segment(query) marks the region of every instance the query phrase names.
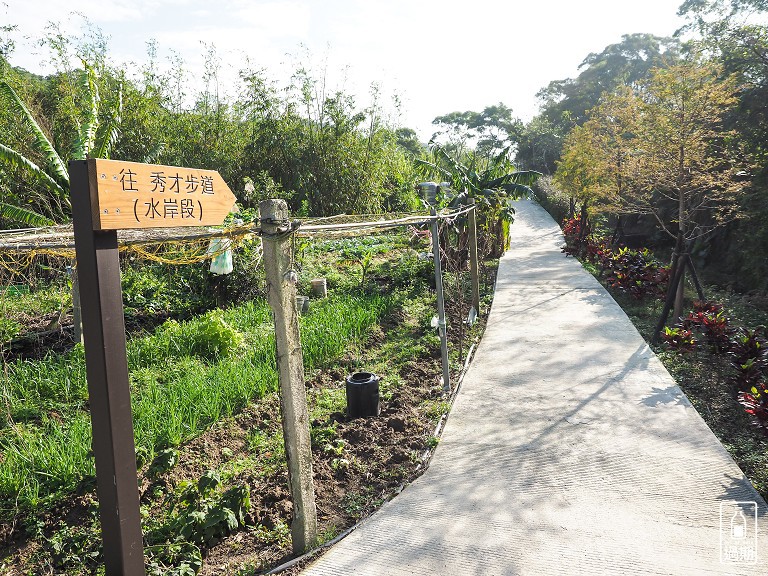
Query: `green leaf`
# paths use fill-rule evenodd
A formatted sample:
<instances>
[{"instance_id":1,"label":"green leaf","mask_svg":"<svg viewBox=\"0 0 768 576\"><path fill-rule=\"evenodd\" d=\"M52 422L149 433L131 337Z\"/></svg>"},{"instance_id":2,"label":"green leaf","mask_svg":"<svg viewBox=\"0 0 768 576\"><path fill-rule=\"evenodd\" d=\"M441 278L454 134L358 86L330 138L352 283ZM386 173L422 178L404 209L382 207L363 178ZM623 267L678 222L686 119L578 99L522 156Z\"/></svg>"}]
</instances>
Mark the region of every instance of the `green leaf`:
<instances>
[{"instance_id":1,"label":"green leaf","mask_svg":"<svg viewBox=\"0 0 768 576\"><path fill-rule=\"evenodd\" d=\"M164 151L166 146L166 142L158 142L153 149L149 151L142 161L144 163L150 163L148 164L156 163L160 156Z\"/></svg>"},{"instance_id":2,"label":"green leaf","mask_svg":"<svg viewBox=\"0 0 768 576\"><path fill-rule=\"evenodd\" d=\"M52 178L62 188L69 188L69 176L64 162L30 112L7 81L0 79L0 99L18 117L27 123L34 137L36 150L45 157L46 163L45 169L49 171Z\"/></svg>"},{"instance_id":3,"label":"green leaf","mask_svg":"<svg viewBox=\"0 0 768 576\"><path fill-rule=\"evenodd\" d=\"M9 221L33 227L41 227L54 225L55 222L34 211L5 203L0 202L0 216Z\"/></svg>"},{"instance_id":4,"label":"green leaf","mask_svg":"<svg viewBox=\"0 0 768 576\"><path fill-rule=\"evenodd\" d=\"M197 486L200 494L204 496L221 484L221 480L217 471L213 470L209 470L200 477Z\"/></svg>"},{"instance_id":5,"label":"green leaf","mask_svg":"<svg viewBox=\"0 0 768 576\"><path fill-rule=\"evenodd\" d=\"M81 88L87 97L90 105L80 126L78 138L74 143L73 152L73 158L80 160L86 159L95 146L95 139L99 124L99 93L96 81L96 74L92 67L87 64L83 59L82 61L84 68L84 73L81 77Z\"/></svg>"},{"instance_id":6,"label":"green leaf","mask_svg":"<svg viewBox=\"0 0 768 576\"><path fill-rule=\"evenodd\" d=\"M0 161L8 166L25 170L32 175L43 185L57 197L69 204L68 185L68 179L66 189L58 183L52 177L33 162L28 159L20 153L0 143Z\"/></svg>"},{"instance_id":7,"label":"green leaf","mask_svg":"<svg viewBox=\"0 0 768 576\"><path fill-rule=\"evenodd\" d=\"M92 155L96 158L109 158L113 147L117 141L120 133L119 128L122 121L122 105L123 85L120 81L118 88L117 99L113 108L110 112L110 117L108 122L101 132L101 137L98 139Z\"/></svg>"}]
</instances>

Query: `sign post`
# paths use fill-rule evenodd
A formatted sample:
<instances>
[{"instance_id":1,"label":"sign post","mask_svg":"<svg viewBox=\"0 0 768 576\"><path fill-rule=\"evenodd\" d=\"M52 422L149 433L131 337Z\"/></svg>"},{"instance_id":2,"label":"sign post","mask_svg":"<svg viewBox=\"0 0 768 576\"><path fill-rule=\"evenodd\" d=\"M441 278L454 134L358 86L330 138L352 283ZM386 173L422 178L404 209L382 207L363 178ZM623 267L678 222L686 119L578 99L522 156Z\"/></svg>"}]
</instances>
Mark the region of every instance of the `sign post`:
<instances>
[{"instance_id":1,"label":"sign post","mask_svg":"<svg viewBox=\"0 0 768 576\"><path fill-rule=\"evenodd\" d=\"M233 205L235 197L217 173L212 171L96 159L69 161L69 169L77 265L81 297L81 306L99 507L104 552L106 576L139 576L145 574L134 439L129 384L117 234L117 229L221 224Z\"/></svg>"}]
</instances>

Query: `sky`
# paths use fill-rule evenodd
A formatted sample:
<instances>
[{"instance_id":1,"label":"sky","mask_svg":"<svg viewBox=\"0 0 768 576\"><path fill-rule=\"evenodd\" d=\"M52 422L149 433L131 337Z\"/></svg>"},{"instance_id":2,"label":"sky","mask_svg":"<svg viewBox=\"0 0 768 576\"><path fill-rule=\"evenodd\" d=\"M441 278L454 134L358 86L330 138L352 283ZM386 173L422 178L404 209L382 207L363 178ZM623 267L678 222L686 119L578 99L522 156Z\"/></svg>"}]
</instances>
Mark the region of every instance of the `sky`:
<instances>
[{"instance_id":1,"label":"sky","mask_svg":"<svg viewBox=\"0 0 768 576\"><path fill-rule=\"evenodd\" d=\"M528 121L538 110L537 92L553 80L575 77L583 58L621 40L622 34L647 33L668 37L685 22L675 14L682 0L468 0L285 0L0 0L0 25L16 25L11 63L37 73L50 73L49 53L37 43L50 23L57 23L64 34L82 35L84 16L108 38L111 61L135 72L147 61L147 42L155 40L159 59L169 74L174 53L180 55L192 76L202 77L204 51L212 45L221 61L220 81L225 93L235 94L239 69L246 67L264 69L269 77L284 84L299 65L312 67L331 89L341 88L354 95L360 109L371 104L371 83L377 84L382 103L394 122L415 129L424 141L433 133L432 119L453 111L478 110L503 101L518 118Z\"/></svg>"}]
</instances>

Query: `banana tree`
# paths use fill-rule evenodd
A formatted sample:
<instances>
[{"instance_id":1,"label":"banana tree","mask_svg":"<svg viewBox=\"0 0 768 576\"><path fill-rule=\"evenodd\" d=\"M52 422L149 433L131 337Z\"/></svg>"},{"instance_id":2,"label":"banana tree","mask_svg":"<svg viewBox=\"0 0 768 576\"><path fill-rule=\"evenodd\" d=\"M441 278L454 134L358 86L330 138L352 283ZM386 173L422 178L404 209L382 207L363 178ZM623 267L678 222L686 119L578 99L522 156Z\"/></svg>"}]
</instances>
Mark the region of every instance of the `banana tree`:
<instances>
[{"instance_id":1,"label":"banana tree","mask_svg":"<svg viewBox=\"0 0 768 576\"><path fill-rule=\"evenodd\" d=\"M24 196L16 196L13 202L0 197L0 217L14 223L36 227L68 222L71 218L70 183L65 161L46 135L33 115L7 80L0 80L0 102L24 127L31 136L29 146L31 155L41 160L36 162L10 146L0 143L0 177L19 173L27 185ZM86 105L81 118L75 118L77 131L72 149L68 155L73 159L85 159L89 157L108 158L118 138L122 112L122 83L118 84L117 92L112 106L106 113L102 110L96 72L83 60L83 71L80 77L80 89ZM79 306L79 292L76 272L72 274L72 296L75 336L77 342L82 338ZM70 269L76 270L75 261Z\"/></svg>"},{"instance_id":2,"label":"banana tree","mask_svg":"<svg viewBox=\"0 0 768 576\"><path fill-rule=\"evenodd\" d=\"M26 225L41 226L67 222L71 217L71 206L69 192L69 177L65 162L30 111L7 80L0 80L0 101L31 136L28 146L31 154L26 155L8 145L0 143L0 169L5 175L18 174L27 185L22 196L15 197L15 202L8 198L0 199L0 216L9 221ZM112 106L106 112L102 109L96 73L84 60L80 81L80 90L87 104L81 118L75 118L77 130L72 149L67 156L73 159L83 159L90 157L108 158L118 137L122 111L122 84L118 84L118 90ZM36 163L32 157L41 159Z\"/></svg>"},{"instance_id":3,"label":"banana tree","mask_svg":"<svg viewBox=\"0 0 768 576\"><path fill-rule=\"evenodd\" d=\"M447 192L443 186L441 202L446 206L455 207L466 204L467 199L473 198L478 209L478 224L485 239L485 252L494 257L498 257L507 249L509 242L509 228L514 218L514 210L510 204L511 200L518 199L532 193L531 187L542 174L535 171L518 171L509 159L510 147L505 148L497 155L487 158L470 151L460 158L451 154L440 144L431 141L432 160L418 160L425 174L436 175L451 184Z\"/></svg>"}]
</instances>

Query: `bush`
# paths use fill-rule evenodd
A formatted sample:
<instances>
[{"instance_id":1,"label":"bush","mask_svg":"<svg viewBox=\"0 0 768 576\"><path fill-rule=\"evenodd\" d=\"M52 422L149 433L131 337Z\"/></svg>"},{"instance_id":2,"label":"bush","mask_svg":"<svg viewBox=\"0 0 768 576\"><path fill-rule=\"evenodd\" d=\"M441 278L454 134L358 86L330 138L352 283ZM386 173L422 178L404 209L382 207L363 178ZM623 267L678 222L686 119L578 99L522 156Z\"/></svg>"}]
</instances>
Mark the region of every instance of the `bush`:
<instances>
[{"instance_id":1,"label":"bush","mask_svg":"<svg viewBox=\"0 0 768 576\"><path fill-rule=\"evenodd\" d=\"M589 230L579 218L564 219L562 228L566 243L563 252L573 255L584 255L587 260L599 266L602 274L606 274L606 282L612 287L638 299L649 297L664 297L669 279L670 268L662 265L648 249L636 250L625 247L611 247L606 239L598 237Z\"/></svg>"}]
</instances>

